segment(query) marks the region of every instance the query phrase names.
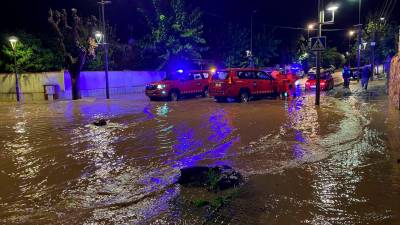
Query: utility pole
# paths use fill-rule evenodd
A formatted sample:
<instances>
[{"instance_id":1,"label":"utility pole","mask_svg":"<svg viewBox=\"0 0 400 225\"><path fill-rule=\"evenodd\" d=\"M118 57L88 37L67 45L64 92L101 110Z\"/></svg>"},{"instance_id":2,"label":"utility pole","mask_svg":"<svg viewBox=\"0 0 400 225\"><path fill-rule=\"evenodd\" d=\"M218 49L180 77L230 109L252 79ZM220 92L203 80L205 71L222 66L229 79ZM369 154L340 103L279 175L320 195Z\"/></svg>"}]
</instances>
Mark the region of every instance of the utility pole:
<instances>
[{"instance_id":1,"label":"utility pole","mask_svg":"<svg viewBox=\"0 0 400 225\"><path fill-rule=\"evenodd\" d=\"M250 23L251 21L250 27L251 31L250 44L250 53L247 53L249 60L249 64L250 68L254 68L255 64L254 66L254 60L253 55L254 57L253 50L253 17L256 12L257 14L257 10L253 10L251 13L251 19Z\"/></svg>"},{"instance_id":2,"label":"utility pole","mask_svg":"<svg viewBox=\"0 0 400 225\"><path fill-rule=\"evenodd\" d=\"M16 97L18 102L20 102L20 94L19 85L18 72L17 65L16 54L16 50L17 46L18 38L14 36L11 36L9 39L9 41L13 50L14 60L14 70L15 74L16 90Z\"/></svg>"},{"instance_id":3,"label":"utility pole","mask_svg":"<svg viewBox=\"0 0 400 225\"><path fill-rule=\"evenodd\" d=\"M14 61L15 76L16 82L16 93L17 101L20 102L20 95L19 86L18 73L17 68L16 53L16 49L14 48L13 47Z\"/></svg>"},{"instance_id":4,"label":"utility pole","mask_svg":"<svg viewBox=\"0 0 400 225\"><path fill-rule=\"evenodd\" d=\"M375 51L376 41L375 43L376 36L376 32L374 29L373 36L373 41L371 42L372 54L372 73L371 80L374 80L375 70Z\"/></svg>"},{"instance_id":5,"label":"utility pole","mask_svg":"<svg viewBox=\"0 0 400 225\"><path fill-rule=\"evenodd\" d=\"M348 56L347 54L348 60L348 65L351 69L351 37L349 34L348 52Z\"/></svg>"},{"instance_id":6,"label":"utility pole","mask_svg":"<svg viewBox=\"0 0 400 225\"><path fill-rule=\"evenodd\" d=\"M361 16L361 12L362 0L359 0L359 21L357 26L358 28L358 41L357 46L358 44L357 59L357 67L358 73L357 80L359 83L359 79L361 75L361 49L362 31Z\"/></svg>"},{"instance_id":7,"label":"utility pole","mask_svg":"<svg viewBox=\"0 0 400 225\"><path fill-rule=\"evenodd\" d=\"M253 52L253 17L256 12L257 14L257 10L253 10L251 13L251 34L250 47L250 51Z\"/></svg>"},{"instance_id":8,"label":"utility pole","mask_svg":"<svg viewBox=\"0 0 400 225\"><path fill-rule=\"evenodd\" d=\"M320 88L321 62L321 55L322 57L321 51L317 51L317 60L316 83L316 94L315 105L318 106L320 105L320 92L321 92ZM318 38L321 38L322 34L322 26L324 22L324 16L323 3L322 1L324 0L318 0Z\"/></svg>"},{"instance_id":9,"label":"utility pole","mask_svg":"<svg viewBox=\"0 0 400 225\"><path fill-rule=\"evenodd\" d=\"M253 14L254 10L251 14L251 34L250 47L250 51L253 52L253 16L254 12Z\"/></svg>"},{"instance_id":10,"label":"utility pole","mask_svg":"<svg viewBox=\"0 0 400 225\"><path fill-rule=\"evenodd\" d=\"M103 43L105 55L105 70L106 88L106 98L109 99L110 99L109 80L109 73L108 51L107 34L105 22L105 5L107 4L111 4L111 1L100 0L102 1L97 3L101 6L102 18L102 25L103 39Z\"/></svg>"}]
</instances>

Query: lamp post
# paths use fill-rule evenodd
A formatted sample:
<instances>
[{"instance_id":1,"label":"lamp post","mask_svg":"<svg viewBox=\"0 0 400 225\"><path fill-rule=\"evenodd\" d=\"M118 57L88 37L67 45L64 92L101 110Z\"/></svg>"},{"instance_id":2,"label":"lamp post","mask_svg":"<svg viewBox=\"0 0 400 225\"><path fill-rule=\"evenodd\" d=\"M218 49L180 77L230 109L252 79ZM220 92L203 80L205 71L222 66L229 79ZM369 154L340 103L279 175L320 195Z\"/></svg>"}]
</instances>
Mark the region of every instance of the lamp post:
<instances>
[{"instance_id":1,"label":"lamp post","mask_svg":"<svg viewBox=\"0 0 400 225\"><path fill-rule=\"evenodd\" d=\"M350 30L348 34L349 40L348 53L349 53L348 55L348 59L349 63L348 61L350 68L351 66L350 56L351 54L351 40L355 33L356 32L352 30L351 31Z\"/></svg>"},{"instance_id":2,"label":"lamp post","mask_svg":"<svg viewBox=\"0 0 400 225\"><path fill-rule=\"evenodd\" d=\"M356 25L358 29L358 41L357 46L358 44L357 59L357 67L358 73L357 80L358 82L361 74L361 51L362 33L361 15L362 1L363 0L358 0L359 5L358 10L359 10L358 17L358 24Z\"/></svg>"},{"instance_id":3,"label":"lamp post","mask_svg":"<svg viewBox=\"0 0 400 225\"><path fill-rule=\"evenodd\" d=\"M18 76L17 66L16 55L16 45L18 41L18 38L14 36L11 36L9 39L9 41L13 50L14 60L14 69L15 73L16 87L16 94L17 100L19 103L20 99L19 83Z\"/></svg>"},{"instance_id":4,"label":"lamp post","mask_svg":"<svg viewBox=\"0 0 400 225\"><path fill-rule=\"evenodd\" d=\"M249 64L250 68L254 68L253 50L253 18L254 16L257 12L257 10L253 10L251 13L250 30L251 30L250 34L251 32L250 43L250 49L249 51L251 52L246 51L247 56L249 59Z\"/></svg>"},{"instance_id":5,"label":"lamp post","mask_svg":"<svg viewBox=\"0 0 400 225\"><path fill-rule=\"evenodd\" d=\"M329 21L325 21L325 11L323 8L323 0L318 0L318 28L318 38L322 38L322 26L325 24L333 24L335 20L335 12L337 11L338 7L339 6L333 5L327 8L327 10L331 12L333 18ZM320 104L320 98L321 88L320 90L321 61L322 56L321 51L317 51L317 61L316 82L316 94L315 105L319 106Z\"/></svg>"},{"instance_id":6,"label":"lamp post","mask_svg":"<svg viewBox=\"0 0 400 225\"><path fill-rule=\"evenodd\" d=\"M254 16L257 12L257 10L255 10L251 12L251 34L250 47L250 51L253 52L253 18Z\"/></svg>"},{"instance_id":7,"label":"lamp post","mask_svg":"<svg viewBox=\"0 0 400 225\"><path fill-rule=\"evenodd\" d=\"M307 27L307 36L308 34L307 38L308 37L307 41L309 41L310 37L310 31L314 30L315 25L313 22L311 25L310 23Z\"/></svg>"},{"instance_id":8,"label":"lamp post","mask_svg":"<svg viewBox=\"0 0 400 225\"><path fill-rule=\"evenodd\" d=\"M108 56L108 52L107 33L105 23L105 5L107 4L111 4L111 1L109 1L101 0L101 1L97 3L101 6L102 26L102 44L104 48L105 56L105 70L106 88L106 98L110 100L109 82L108 70L109 68Z\"/></svg>"}]
</instances>

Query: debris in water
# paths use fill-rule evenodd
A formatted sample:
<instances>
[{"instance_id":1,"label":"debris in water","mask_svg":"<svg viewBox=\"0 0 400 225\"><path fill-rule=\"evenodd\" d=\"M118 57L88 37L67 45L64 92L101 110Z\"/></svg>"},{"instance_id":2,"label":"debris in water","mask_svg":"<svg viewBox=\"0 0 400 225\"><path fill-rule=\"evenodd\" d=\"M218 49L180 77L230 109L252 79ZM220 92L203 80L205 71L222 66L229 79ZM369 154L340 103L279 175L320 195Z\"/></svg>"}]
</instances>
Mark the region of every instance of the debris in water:
<instances>
[{"instance_id":1,"label":"debris in water","mask_svg":"<svg viewBox=\"0 0 400 225\"><path fill-rule=\"evenodd\" d=\"M103 119L99 119L101 120L98 120L94 122L93 121L93 125L100 127L102 126L106 126L107 124L107 120Z\"/></svg>"},{"instance_id":2,"label":"debris in water","mask_svg":"<svg viewBox=\"0 0 400 225\"><path fill-rule=\"evenodd\" d=\"M224 190L236 187L240 185L243 181L243 178L241 174L228 166L218 166L216 167L193 167L185 168L181 169L181 175L179 178L178 183L184 186L195 187L206 187L213 191L220 190Z\"/></svg>"}]
</instances>

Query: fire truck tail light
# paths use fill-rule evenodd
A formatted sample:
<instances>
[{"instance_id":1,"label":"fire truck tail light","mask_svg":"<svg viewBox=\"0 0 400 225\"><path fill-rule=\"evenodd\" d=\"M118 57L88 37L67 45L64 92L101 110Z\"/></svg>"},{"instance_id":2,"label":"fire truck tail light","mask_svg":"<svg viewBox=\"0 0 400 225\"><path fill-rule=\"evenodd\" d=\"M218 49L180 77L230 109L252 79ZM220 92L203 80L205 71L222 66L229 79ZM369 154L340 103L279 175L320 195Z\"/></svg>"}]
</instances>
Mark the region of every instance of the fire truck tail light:
<instances>
[{"instance_id":1,"label":"fire truck tail light","mask_svg":"<svg viewBox=\"0 0 400 225\"><path fill-rule=\"evenodd\" d=\"M231 76L228 78L228 83L229 85L233 84L233 80Z\"/></svg>"}]
</instances>

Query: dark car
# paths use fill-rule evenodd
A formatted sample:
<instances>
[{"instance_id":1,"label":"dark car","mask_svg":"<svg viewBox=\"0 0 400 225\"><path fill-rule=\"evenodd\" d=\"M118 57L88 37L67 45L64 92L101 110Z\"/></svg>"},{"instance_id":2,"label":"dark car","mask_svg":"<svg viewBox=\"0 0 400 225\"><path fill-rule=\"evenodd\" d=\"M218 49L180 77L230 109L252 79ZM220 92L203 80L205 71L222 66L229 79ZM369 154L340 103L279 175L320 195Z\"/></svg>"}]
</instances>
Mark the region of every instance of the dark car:
<instances>
[{"instance_id":1,"label":"dark car","mask_svg":"<svg viewBox=\"0 0 400 225\"><path fill-rule=\"evenodd\" d=\"M258 97L270 95L271 96L278 96L281 94L288 92L289 84L284 80L274 78L271 74L257 69L238 69L232 68L229 69L217 71L213 76L210 86L210 95L214 97L219 102L225 101L229 98L234 98L241 102L248 102L251 97Z\"/></svg>"},{"instance_id":2,"label":"dark car","mask_svg":"<svg viewBox=\"0 0 400 225\"><path fill-rule=\"evenodd\" d=\"M155 82L147 85L145 93L151 99L149 100L165 99L173 101L177 101L183 96L195 96L200 94L204 97L207 97L209 92L209 85L212 74L211 71L195 70L197 71L191 71L186 73L182 71L167 74L167 75L163 80L159 82Z\"/></svg>"},{"instance_id":3,"label":"dark car","mask_svg":"<svg viewBox=\"0 0 400 225\"><path fill-rule=\"evenodd\" d=\"M356 80L358 80L360 78L358 68L352 68L350 69L351 73L351 79ZM362 70L361 68L360 71Z\"/></svg>"}]
</instances>

